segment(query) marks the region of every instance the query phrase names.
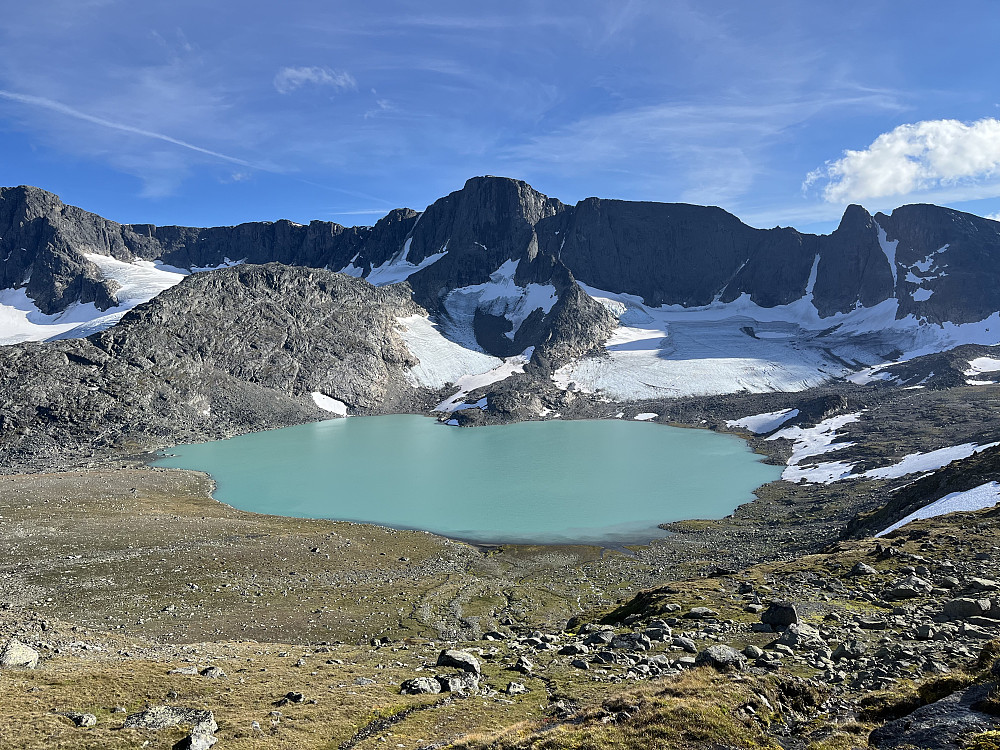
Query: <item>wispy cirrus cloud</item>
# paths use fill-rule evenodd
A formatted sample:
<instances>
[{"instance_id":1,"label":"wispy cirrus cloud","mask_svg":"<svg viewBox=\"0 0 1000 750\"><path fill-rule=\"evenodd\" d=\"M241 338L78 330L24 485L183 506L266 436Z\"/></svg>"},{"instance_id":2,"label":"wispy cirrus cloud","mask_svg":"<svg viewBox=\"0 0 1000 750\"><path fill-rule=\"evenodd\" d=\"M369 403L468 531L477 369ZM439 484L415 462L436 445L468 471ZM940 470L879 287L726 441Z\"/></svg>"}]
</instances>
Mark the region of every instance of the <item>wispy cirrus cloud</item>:
<instances>
[{"instance_id":1,"label":"wispy cirrus cloud","mask_svg":"<svg viewBox=\"0 0 1000 750\"><path fill-rule=\"evenodd\" d=\"M357 90L357 82L351 74L345 71L338 71L325 67L283 67L274 77L273 84L276 91L281 94L289 94L307 85L331 88L338 91Z\"/></svg>"},{"instance_id":2,"label":"wispy cirrus cloud","mask_svg":"<svg viewBox=\"0 0 1000 750\"><path fill-rule=\"evenodd\" d=\"M823 199L832 203L860 202L864 200L924 193L965 198L970 195L981 197L1000 195L1000 126L1000 119L985 118L971 123L951 119L933 120L901 125L877 137L866 150L845 150L843 157L809 173L802 186L806 190L821 184Z\"/></svg>"},{"instance_id":3,"label":"wispy cirrus cloud","mask_svg":"<svg viewBox=\"0 0 1000 750\"><path fill-rule=\"evenodd\" d=\"M24 104L49 110L73 118L114 130L160 141L221 160L251 168L265 168L242 159L208 149L168 135L95 116L48 98L4 90L0 89L0 97Z\"/></svg>"}]
</instances>

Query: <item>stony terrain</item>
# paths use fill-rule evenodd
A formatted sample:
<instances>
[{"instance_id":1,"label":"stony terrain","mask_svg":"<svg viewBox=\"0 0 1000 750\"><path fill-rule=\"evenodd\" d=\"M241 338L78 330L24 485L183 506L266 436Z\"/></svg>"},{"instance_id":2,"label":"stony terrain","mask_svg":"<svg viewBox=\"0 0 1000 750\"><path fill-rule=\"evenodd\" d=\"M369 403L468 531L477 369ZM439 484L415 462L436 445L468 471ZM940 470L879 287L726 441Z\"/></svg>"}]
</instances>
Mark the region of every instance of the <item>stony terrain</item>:
<instances>
[{"instance_id":1,"label":"stony terrain","mask_svg":"<svg viewBox=\"0 0 1000 750\"><path fill-rule=\"evenodd\" d=\"M183 472L122 469L110 473L7 477L0 507L5 530L0 620L1 748L167 747L206 732L222 747L437 747L447 743L479 747L626 747L653 741L664 747L701 747L711 743L737 747L904 747L989 747L986 732L1000 728L990 667L1000 651L1000 512L994 510L915 523L881 540L842 541L819 553L685 578L662 570L659 584L633 597L601 586L623 574L595 549L478 549L425 534L338 523L253 516L212 503L203 478ZM142 714L146 707L171 706L184 713L177 727ZM478 632L462 634L448 626L454 616L478 624ZM574 591L582 597L568 620L565 598ZM490 586L517 598L504 606Z\"/></svg>"},{"instance_id":2,"label":"stony terrain","mask_svg":"<svg viewBox=\"0 0 1000 750\"><path fill-rule=\"evenodd\" d=\"M30 187L0 190L1 292L26 295L43 314L57 314L78 303L112 310L119 290L86 255L195 268L246 259L252 264L193 274L89 338L0 346L0 748L188 748L569 747L995 748L1000 746L1000 669L1000 510L914 522L877 540L872 536L939 498L1000 480L1000 446L906 474L890 470L909 456L996 443L1000 386L991 375L969 383L973 360L1000 360L998 347L969 344L803 390L628 401L557 384L551 377L558 367L583 355L611 359L603 343L635 307L614 315L575 282L636 295L652 305L749 300L765 308L809 299L824 316L891 301L930 325L978 321L998 308L990 250L999 244L998 223L927 205L874 216L855 206L828 238L748 227L718 208L589 200L570 208L516 180L477 178L423 212L396 210L369 229L284 222L207 229L116 225ZM428 413L455 388L418 387L399 319L427 314L453 337L498 356L522 355L523 372L464 393L476 407L440 416L465 427L530 419L630 419L738 433L769 462L795 469L723 519L695 519L666 526L664 539L613 549L588 546L475 546L425 533L346 523L255 515L218 504L206 475L147 467L150 450L326 418L312 394L340 401L351 414ZM803 459L795 434L812 436L840 418L826 451ZM753 432L738 420L787 412L782 427ZM871 362L839 363L846 374ZM533 293L546 304L522 310ZM758 330L735 334L759 343Z\"/></svg>"}]
</instances>

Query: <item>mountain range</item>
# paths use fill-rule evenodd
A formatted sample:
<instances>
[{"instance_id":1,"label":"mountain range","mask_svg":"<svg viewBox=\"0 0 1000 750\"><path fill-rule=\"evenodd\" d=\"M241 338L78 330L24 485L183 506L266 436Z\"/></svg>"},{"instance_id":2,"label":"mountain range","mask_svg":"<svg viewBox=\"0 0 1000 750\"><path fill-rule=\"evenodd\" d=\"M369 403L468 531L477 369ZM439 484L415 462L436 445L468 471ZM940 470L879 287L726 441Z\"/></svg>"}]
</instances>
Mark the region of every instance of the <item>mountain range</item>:
<instances>
[{"instance_id":1,"label":"mountain range","mask_svg":"<svg viewBox=\"0 0 1000 750\"><path fill-rule=\"evenodd\" d=\"M903 206L888 215L850 206L831 235L809 235L790 228L755 229L718 207L589 199L570 207L513 178L477 177L420 212L397 208L368 228L316 221L304 226L286 220L209 228L120 224L61 202L57 196L33 187L0 188L0 333L4 414L0 434L34 451L69 425L91 444L111 422L142 423L146 442L159 429L162 443L299 422L321 414L320 408L357 414L404 410L464 411L466 395L515 376L548 394L583 394L618 402L730 393L803 390L833 380L911 385L932 381L935 373L898 364L967 344L1000 343L1000 222L932 205ZM552 411L538 400L536 417Z\"/></svg>"}]
</instances>

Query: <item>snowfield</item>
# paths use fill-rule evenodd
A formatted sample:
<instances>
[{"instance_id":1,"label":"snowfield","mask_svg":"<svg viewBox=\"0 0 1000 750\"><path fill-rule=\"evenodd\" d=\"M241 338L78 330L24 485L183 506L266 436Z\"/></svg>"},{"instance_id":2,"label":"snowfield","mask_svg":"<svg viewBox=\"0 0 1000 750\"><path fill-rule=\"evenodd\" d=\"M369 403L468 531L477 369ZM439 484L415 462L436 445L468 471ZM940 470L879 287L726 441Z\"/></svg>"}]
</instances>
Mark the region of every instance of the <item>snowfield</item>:
<instances>
[{"instance_id":1,"label":"snowfield","mask_svg":"<svg viewBox=\"0 0 1000 750\"><path fill-rule=\"evenodd\" d=\"M454 383L464 376L476 375L490 371L502 364L503 360L484 353L480 350L467 347L448 339L428 317L419 314L397 319L400 326L400 334L410 352L419 360L419 364L407 372L407 377L412 385L439 389L450 383Z\"/></svg>"},{"instance_id":2,"label":"snowfield","mask_svg":"<svg viewBox=\"0 0 1000 750\"><path fill-rule=\"evenodd\" d=\"M993 507L1000 501L1000 483L993 481L966 491L951 493L926 506L921 508L876 534L875 537L881 537L915 520L931 518L951 513L963 511L968 512Z\"/></svg>"},{"instance_id":3,"label":"snowfield","mask_svg":"<svg viewBox=\"0 0 1000 750\"><path fill-rule=\"evenodd\" d=\"M858 476L867 478L884 479L898 478L909 474L933 471L944 467L953 461L963 459L999 444L995 443L980 445L973 443L967 443L922 453L909 454L897 463L890 466L869 470Z\"/></svg>"},{"instance_id":4,"label":"snowfield","mask_svg":"<svg viewBox=\"0 0 1000 750\"><path fill-rule=\"evenodd\" d=\"M85 254L86 259L95 264L104 278L115 281L120 287L114 292L119 304L105 311L98 310L93 303L74 303L60 314L44 315L22 289L0 290L0 346L27 341L46 341L85 337L111 327L117 323L125 313L140 304L147 302L161 292L175 285L191 273L200 272L241 265L245 260L234 261L227 258L217 266L195 267L190 270L138 259L129 262L98 254Z\"/></svg>"},{"instance_id":5,"label":"snowfield","mask_svg":"<svg viewBox=\"0 0 1000 750\"><path fill-rule=\"evenodd\" d=\"M454 384L459 388L453 395L435 407L434 411L452 412L468 408L478 407L482 409L486 408L486 398L482 399L470 405L464 402L465 397L472 391L501 381L517 373L522 373L533 352L533 348L528 348L524 353L502 360L498 366L484 373L459 377Z\"/></svg>"},{"instance_id":6,"label":"snowfield","mask_svg":"<svg viewBox=\"0 0 1000 750\"><path fill-rule=\"evenodd\" d=\"M979 357L969 361L969 367L964 373L967 378L965 384L972 385L992 385L996 384L996 380L985 380L980 377L986 373L994 373L1000 371L1000 359L988 357Z\"/></svg>"},{"instance_id":7,"label":"snowfield","mask_svg":"<svg viewBox=\"0 0 1000 750\"><path fill-rule=\"evenodd\" d=\"M810 458L851 446L851 442L836 443L837 431L843 427L860 419L861 412L832 417L819 423L813 427L802 427L796 426L785 428L766 438L768 441L783 438L793 441L792 453L782 474L782 480L792 482L804 481L808 483L831 483L849 475L853 465L840 462L806 462Z\"/></svg>"},{"instance_id":8,"label":"snowfield","mask_svg":"<svg viewBox=\"0 0 1000 750\"><path fill-rule=\"evenodd\" d=\"M763 309L744 295L732 302L690 308L674 305L651 307L635 296L604 291L580 283L580 287L619 318L619 325L605 345L608 356L586 358L561 367L552 378L559 387L599 393L621 400L720 394L746 390L752 392L803 390L833 378L847 377L857 383L891 377L878 371L898 360L890 359L902 351L905 359L951 348L964 343L1000 344L1000 312L976 323L935 325L909 315L897 321L898 300L891 299L874 306L822 318L811 301L817 266L815 262L804 297L787 305ZM887 256L895 250L884 245Z\"/></svg>"},{"instance_id":9,"label":"snowfield","mask_svg":"<svg viewBox=\"0 0 1000 750\"><path fill-rule=\"evenodd\" d=\"M786 422L799 414L798 408L749 416L736 420L727 420L726 424L730 427L741 427L755 434L766 434L776 429Z\"/></svg>"},{"instance_id":10,"label":"snowfield","mask_svg":"<svg viewBox=\"0 0 1000 750\"><path fill-rule=\"evenodd\" d=\"M168 269L147 261L124 262L104 255L87 254L86 258L98 266L103 277L116 281L120 287L115 293L120 304L102 312L92 303L74 303L61 313L50 315L43 314L29 297L24 288L0 290L0 346L27 341L41 341L84 337L111 327L116 324L127 311L140 304L148 301L162 291L180 282L187 272L180 269Z\"/></svg>"},{"instance_id":11,"label":"snowfield","mask_svg":"<svg viewBox=\"0 0 1000 750\"><path fill-rule=\"evenodd\" d=\"M418 271L431 265L442 258L447 254L447 242L441 251L425 258L415 265L407 259L412 239L407 239L400 253L379 266L371 268L366 280L375 286L383 286L404 281ZM362 271L354 266L355 257L347 267L341 271L357 277L361 275Z\"/></svg>"},{"instance_id":12,"label":"snowfield","mask_svg":"<svg viewBox=\"0 0 1000 750\"><path fill-rule=\"evenodd\" d=\"M558 300L554 286L530 283L523 288L515 284L514 278L519 264L518 260L507 260L492 274L489 282L453 289L443 301L446 312L444 325L449 337L462 342L474 341L472 325L476 309L495 316L504 317L511 322L512 328L504 334L512 341L523 323L532 312L539 309L546 315Z\"/></svg>"}]
</instances>

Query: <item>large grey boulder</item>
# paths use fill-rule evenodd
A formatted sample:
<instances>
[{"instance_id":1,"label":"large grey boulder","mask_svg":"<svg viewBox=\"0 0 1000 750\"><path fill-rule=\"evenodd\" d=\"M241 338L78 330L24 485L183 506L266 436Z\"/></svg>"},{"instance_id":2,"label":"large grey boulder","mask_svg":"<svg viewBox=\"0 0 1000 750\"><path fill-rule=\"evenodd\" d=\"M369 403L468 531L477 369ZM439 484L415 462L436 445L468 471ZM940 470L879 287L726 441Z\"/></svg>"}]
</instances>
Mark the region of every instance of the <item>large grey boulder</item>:
<instances>
[{"instance_id":1,"label":"large grey boulder","mask_svg":"<svg viewBox=\"0 0 1000 750\"><path fill-rule=\"evenodd\" d=\"M943 606L943 613L950 620L958 620L967 619L971 617L982 616L989 612L991 608L991 603L989 599L977 599L965 597L948 600Z\"/></svg>"},{"instance_id":2,"label":"large grey boulder","mask_svg":"<svg viewBox=\"0 0 1000 750\"><path fill-rule=\"evenodd\" d=\"M770 645L783 645L795 650L823 650L827 648L827 644L816 628L805 623L794 623L789 625L782 635Z\"/></svg>"},{"instance_id":3,"label":"large grey boulder","mask_svg":"<svg viewBox=\"0 0 1000 750\"><path fill-rule=\"evenodd\" d=\"M190 735L174 746L178 750L207 750L218 741L214 733L219 729L211 710L195 709L165 705L163 706L154 706L128 716L123 724L123 728L142 728L156 730L174 726L191 726Z\"/></svg>"},{"instance_id":4,"label":"large grey boulder","mask_svg":"<svg viewBox=\"0 0 1000 750\"><path fill-rule=\"evenodd\" d=\"M436 679L440 685L441 691L454 693L460 695L468 695L478 693L480 679L478 675L470 672L459 675L438 675Z\"/></svg>"},{"instance_id":5,"label":"large grey boulder","mask_svg":"<svg viewBox=\"0 0 1000 750\"><path fill-rule=\"evenodd\" d=\"M966 690L954 693L936 702L926 705L899 719L888 723L872 732L869 738L870 745L879 750L890 750L916 748L923 750L951 750L966 746L961 740L973 734L997 729L1000 725L1000 719L976 709L979 703L988 697L993 686L972 686Z\"/></svg>"},{"instance_id":6,"label":"large grey boulder","mask_svg":"<svg viewBox=\"0 0 1000 750\"><path fill-rule=\"evenodd\" d=\"M481 667L480 663L472 654L467 651L454 649L447 649L441 651L436 662L436 666L443 667L453 667L464 671L473 673L477 675L481 674Z\"/></svg>"},{"instance_id":7,"label":"large grey boulder","mask_svg":"<svg viewBox=\"0 0 1000 750\"><path fill-rule=\"evenodd\" d=\"M88 728L95 726L97 723L97 718L94 714L70 711L72 712L62 712L61 715L64 716L74 723L77 727Z\"/></svg>"},{"instance_id":8,"label":"large grey boulder","mask_svg":"<svg viewBox=\"0 0 1000 750\"><path fill-rule=\"evenodd\" d=\"M914 598L926 595L932 592L933 586L930 582L915 575L911 575L897 582L894 586L883 593L883 598L889 601L896 601Z\"/></svg>"},{"instance_id":9,"label":"large grey boulder","mask_svg":"<svg viewBox=\"0 0 1000 750\"><path fill-rule=\"evenodd\" d=\"M442 685L437 679L426 677L418 677L404 681L400 687L400 692L405 695L426 694L435 694L440 693L442 689Z\"/></svg>"},{"instance_id":10,"label":"large grey boulder","mask_svg":"<svg viewBox=\"0 0 1000 750\"><path fill-rule=\"evenodd\" d=\"M732 671L742 671L746 666L746 660L740 652L727 645L716 644L698 653L695 659L695 666L709 666L719 671L725 672Z\"/></svg>"},{"instance_id":11,"label":"large grey boulder","mask_svg":"<svg viewBox=\"0 0 1000 750\"><path fill-rule=\"evenodd\" d=\"M15 668L36 669L40 655L38 651L12 638L7 643L0 654L0 668Z\"/></svg>"},{"instance_id":12,"label":"large grey boulder","mask_svg":"<svg viewBox=\"0 0 1000 750\"><path fill-rule=\"evenodd\" d=\"M777 629L785 628L799 621L798 613L793 603L786 601L777 601L770 604L766 610L761 614L761 622Z\"/></svg>"}]
</instances>

